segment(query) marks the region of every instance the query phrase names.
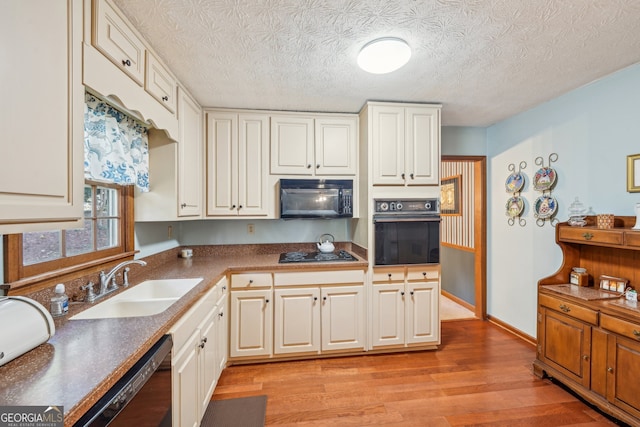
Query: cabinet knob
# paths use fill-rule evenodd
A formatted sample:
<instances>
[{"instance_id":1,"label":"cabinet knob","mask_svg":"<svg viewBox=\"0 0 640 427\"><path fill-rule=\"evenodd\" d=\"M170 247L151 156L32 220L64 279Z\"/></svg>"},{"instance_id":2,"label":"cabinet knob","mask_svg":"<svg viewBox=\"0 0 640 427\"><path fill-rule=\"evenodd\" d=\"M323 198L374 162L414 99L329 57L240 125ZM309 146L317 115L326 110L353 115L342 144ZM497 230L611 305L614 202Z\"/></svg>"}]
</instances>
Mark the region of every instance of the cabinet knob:
<instances>
[{"instance_id":1,"label":"cabinet knob","mask_svg":"<svg viewBox=\"0 0 640 427\"><path fill-rule=\"evenodd\" d=\"M242 209L243 207L243 205L239 205L238 208L238 209Z\"/></svg>"},{"instance_id":2,"label":"cabinet knob","mask_svg":"<svg viewBox=\"0 0 640 427\"><path fill-rule=\"evenodd\" d=\"M236 207L236 206L234 203L231 207L231 209L235 209Z\"/></svg>"},{"instance_id":3,"label":"cabinet knob","mask_svg":"<svg viewBox=\"0 0 640 427\"><path fill-rule=\"evenodd\" d=\"M414 174L412 173L411 172L410 177L413 181L414 177Z\"/></svg>"},{"instance_id":4,"label":"cabinet knob","mask_svg":"<svg viewBox=\"0 0 640 427\"><path fill-rule=\"evenodd\" d=\"M614 371L612 367L608 367L607 370L608 373L613 373L613 371Z\"/></svg>"},{"instance_id":5,"label":"cabinet knob","mask_svg":"<svg viewBox=\"0 0 640 427\"><path fill-rule=\"evenodd\" d=\"M404 296L405 294L405 292L403 291L401 291L401 296Z\"/></svg>"},{"instance_id":6,"label":"cabinet knob","mask_svg":"<svg viewBox=\"0 0 640 427\"><path fill-rule=\"evenodd\" d=\"M640 339L640 331L634 329L633 331L633 335L638 339Z\"/></svg>"},{"instance_id":7,"label":"cabinet knob","mask_svg":"<svg viewBox=\"0 0 640 427\"><path fill-rule=\"evenodd\" d=\"M128 59L124 60L122 60L122 62L123 66L127 66L127 67L131 66L131 61Z\"/></svg>"},{"instance_id":8,"label":"cabinet knob","mask_svg":"<svg viewBox=\"0 0 640 427\"><path fill-rule=\"evenodd\" d=\"M404 181L405 178L405 173L402 173L401 176Z\"/></svg>"},{"instance_id":9,"label":"cabinet knob","mask_svg":"<svg viewBox=\"0 0 640 427\"><path fill-rule=\"evenodd\" d=\"M588 232L586 232L582 234L582 237L586 240L591 240L593 238L593 234Z\"/></svg>"},{"instance_id":10,"label":"cabinet knob","mask_svg":"<svg viewBox=\"0 0 640 427\"><path fill-rule=\"evenodd\" d=\"M250 279L249 282L249 284L252 284L253 283L253 279Z\"/></svg>"},{"instance_id":11,"label":"cabinet knob","mask_svg":"<svg viewBox=\"0 0 640 427\"><path fill-rule=\"evenodd\" d=\"M388 273L388 278L391 279L392 278L392 274L390 273Z\"/></svg>"},{"instance_id":12,"label":"cabinet knob","mask_svg":"<svg viewBox=\"0 0 640 427\"><path fill-rule=\"evenodd\" d=\"M311 164L308 164L307 167L307 169L310 169L311 168Z\"/></svg>"},{"instance_id":13,"label":"cabinet knob","mask_svg":"<svg viewBox=\"0 0 640 427\"><path fill-rule=\"evenodd\" d=\"M410 291L410 295L413 296L414 295L414 291Z\"/></svg>"},{"instance_id":14,"label":"cabinet knob","mask_svg":"<svg viewBox=\"0 0 640 427\"><path fill-rule=\"evenodd\" d=\"M269 303L269 299L267 299L266 298L265 303Z\"/></svg>"},{"instance_id":15,"label":"cabinet knob","mask_svg":"<svg viewBox=\"0 0 640 427\"><path fill-rule=\"evenodd\" d=\"M587 361L589 360L589 356L587 355L583 355L583 360Z\"/></svg>"},{"instance_id":16,"label":"cabinet knob","mask_svg":"<svg viewBox=\"0 0 640 427\"><path fill-rule=\"evenodd\" d=\"M168 102L169 97L165 95L165 96L162 97L162 100L166 102L167 100Z\"/></svg>"},{"instance_id":17,"label":"cabinet knob","mask_svg":"<svg viewBox=\"0 0 640 427\"><path fill-rule=\"evenodd\" d=\"M566 306L565 304L561 304L559 307L561 311L565 312L566 313L571 311L570 307Z\"/></svg>"},{"instance_id":18,"label":"cabinet knob","mask_svg":"<svg viewBox=\"0 0 640 427\"><path fill-rule=\"evenodd\" d=\"M316 297L314 297L313 300L316 301L319 299Z\"/></svg>"},{"instance_id":19,"label":"cabinet knob","mask_svg":"<svg viewBox=\"0 0 640 427\"><path fill-rule=\"evenodd\" d=\"M427 273L426 272L422 272L423 276L426 278Z\"/></svg>"},{"instance_id":20,"label":"cabinet knob","mask_svg":"<svg viewBox=\"0 0 640 427\"><path fill-rule=\"evenodd\" d=\"M226 291L227 287L225 286L223 286L222 289L224 291Z\"/></svg>"},{"instance_id":21,"label":"cabinet knob","mask_svg":"<svg viewBox=\"0 0 640 427\"><path fill-rule=\"evenodd\" d=\"M316 169L319 169L320 168L320 164L317 164L316 167Z\"/></svg>"},{"instance_id":22,"label":"cabinet knob","mask_svg":"<svg viewBox=\"0 0 640 427\"><path fill-rule=\"evenodd\" d=\"M218 315L219 317L223 317L224 316L224 312L220 312Z\"/></svg>"},{"instance_id":23,"label":"cabinet knob","mask_svg":"<svg viewBox=\"0 0 640 427\"><path fill-rule=\"evenodd\" d=\"M323 301L326 301L327 299L326 295L324 298L323 296Z\"/></svg>"}]
</instances>

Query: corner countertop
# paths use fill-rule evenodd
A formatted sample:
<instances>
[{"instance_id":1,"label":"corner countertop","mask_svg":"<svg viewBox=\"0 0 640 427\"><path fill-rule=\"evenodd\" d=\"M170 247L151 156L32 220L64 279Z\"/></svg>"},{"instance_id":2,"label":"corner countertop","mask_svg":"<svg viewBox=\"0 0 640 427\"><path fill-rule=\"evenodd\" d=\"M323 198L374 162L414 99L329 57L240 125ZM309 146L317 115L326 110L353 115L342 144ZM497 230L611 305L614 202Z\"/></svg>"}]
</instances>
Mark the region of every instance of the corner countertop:
<instances>
[{"instance_id":1,"label":"corner countertop","mask_svg":"<svg viewBox=\"0 0 640 427\"><path fill-rule=\"evenodd\" d=\"M203 281L164 312L151 316L126 318L79 320L68 320L71 316L89 307L88 303L72 303L68 317L56 320L56 333L49 341L6 364L0 368L0 405L64 405L65 425L73 425L111 386L117 382L152 345L167 332L170 328L191 306L223 277L230 272L292 270L320 268L327 269L367 268L367 262L356 254L358 261L291 264L278 264L279 253L242 255L214 255L205 253L188 259L174 257L150 269L141 269L140 275L131 280L132 286L145 280L203 277Z\"/></svg>"}]
</instances>

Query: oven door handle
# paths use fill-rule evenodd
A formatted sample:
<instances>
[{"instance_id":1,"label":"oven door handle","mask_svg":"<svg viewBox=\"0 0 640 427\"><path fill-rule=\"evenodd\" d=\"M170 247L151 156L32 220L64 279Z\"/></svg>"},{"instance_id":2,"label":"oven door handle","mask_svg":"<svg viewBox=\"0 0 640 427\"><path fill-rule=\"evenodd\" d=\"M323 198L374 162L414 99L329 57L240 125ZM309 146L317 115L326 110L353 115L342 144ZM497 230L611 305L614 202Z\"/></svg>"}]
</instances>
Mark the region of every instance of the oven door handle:
<instances>
[{"instance_id":1,"label":"oven door handle","mask_svg":"<svg viewBox=\"0 0 640 427\"><path fill-rule=\"evenodd\" d=\"M373 221L374 223L378 222L383 223L406 222L439 222L441 221L440 217L381 217L375 218L374 216Z\"/></svg>"}]
</instances>

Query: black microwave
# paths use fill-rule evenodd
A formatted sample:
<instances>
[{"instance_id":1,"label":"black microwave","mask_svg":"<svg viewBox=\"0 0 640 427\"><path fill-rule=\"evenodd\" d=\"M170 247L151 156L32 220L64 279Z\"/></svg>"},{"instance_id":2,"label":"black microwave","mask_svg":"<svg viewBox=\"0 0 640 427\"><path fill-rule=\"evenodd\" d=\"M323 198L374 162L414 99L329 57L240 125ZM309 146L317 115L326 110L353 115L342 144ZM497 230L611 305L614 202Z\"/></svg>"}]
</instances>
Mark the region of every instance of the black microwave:
<instances>
[{"instance_id":1,"label":"black microwave","mask_svg":"<svg viewBox=\"0 0 640 427\"><path fill-rule=\"evenodd\" d=\"M280 179L280 218L286 219L303 218L323 218L327 219L338 218L353 218L353 180L312 179Z\"/></svg>"}]
</instances>

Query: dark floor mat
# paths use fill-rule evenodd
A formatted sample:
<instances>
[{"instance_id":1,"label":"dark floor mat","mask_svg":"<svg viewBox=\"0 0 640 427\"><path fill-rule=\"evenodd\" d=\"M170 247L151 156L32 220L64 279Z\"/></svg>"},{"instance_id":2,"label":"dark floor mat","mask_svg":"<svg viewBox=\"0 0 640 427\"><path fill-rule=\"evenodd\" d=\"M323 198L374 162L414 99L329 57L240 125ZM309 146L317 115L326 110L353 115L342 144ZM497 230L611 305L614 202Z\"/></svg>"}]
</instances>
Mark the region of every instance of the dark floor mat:
<instances>
[{"instance_id":1,"label":"dark floor mat","mask_svg":"<svg viewBox=\"0 0 640 427\"><path fill-rule=\"evenodd\" d=\"M267 395L221 400L212 400L209 404L202 420L201 427L264 427L266 411Z\"/></svg>"}]
</instances>

